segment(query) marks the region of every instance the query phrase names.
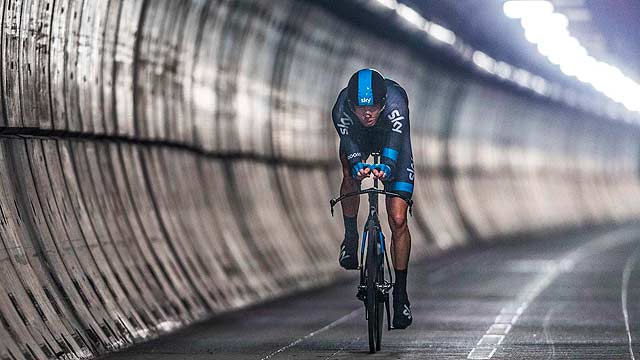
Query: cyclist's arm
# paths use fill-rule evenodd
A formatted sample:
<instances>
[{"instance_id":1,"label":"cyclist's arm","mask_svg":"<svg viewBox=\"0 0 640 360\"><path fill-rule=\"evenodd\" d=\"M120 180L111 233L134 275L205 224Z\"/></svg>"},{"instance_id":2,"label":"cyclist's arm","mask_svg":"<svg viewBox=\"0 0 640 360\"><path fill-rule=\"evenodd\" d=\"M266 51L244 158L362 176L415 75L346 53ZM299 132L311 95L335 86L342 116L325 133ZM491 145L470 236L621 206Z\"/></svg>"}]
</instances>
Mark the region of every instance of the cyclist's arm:
<instances>
[{"instance_id":1,"label":"cyclist's arm","mask_svg":"<svg viewBox=\"0 0 640 360\"><path fill-rule=\"evenodd\" d=\"M396 172L396 166L398 158L405 142L410 142L410 135L409 112L408 105L406 99L399 94L394 94L388 103L389 109L385 113L385 118L380 120L389 122L389 132L386 143L381 152L381 163L389 166L391 173L391 178L395 176Z\"/></svg>"},{"instance_id":2,"label":"cyclist's arm","mask_svg":"<svg viewBox=\"0 0 640 360\"><path fill-rule=\"evenodd\" d=\"M340 139L340 151L344 154L351 169L352 169L358 164L362 162L362 154L358 145L353 138L353 131L354 119L352 119L350 115L346 114L340 105L342 96L339 96L337 101L333 108L332 115L334 126Z\"/></svg>"}]
</instances>

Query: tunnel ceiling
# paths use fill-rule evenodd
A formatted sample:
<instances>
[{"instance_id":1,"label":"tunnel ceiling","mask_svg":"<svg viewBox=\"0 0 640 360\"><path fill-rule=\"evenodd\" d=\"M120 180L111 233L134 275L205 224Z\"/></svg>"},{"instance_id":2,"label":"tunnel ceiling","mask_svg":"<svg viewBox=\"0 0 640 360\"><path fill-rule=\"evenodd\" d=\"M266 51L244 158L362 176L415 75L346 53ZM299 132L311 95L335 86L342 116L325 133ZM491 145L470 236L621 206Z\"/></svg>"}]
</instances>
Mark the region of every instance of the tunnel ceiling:
<instances>
[{"instance_id":1,"label":"tunnel ceiling","mask_svg":"<svg viewBox=\"0 0 640 360\"><path fill-rule=\"evenodd\" d=\"M566 76L557 67L551 64L539 53L534 45L525 40L519 22L505 17L502 11L502 1L491 0L437 1L403 0L401 2L411 6L422 14L426 18L442 23L461 36L474 47L485 51L493 57L533 72L551 80L576 88L591 88ZM640 76L640 45L637 40L637 35L640 30L640 2L633 0L622 0L614 2L596 0L552 0L556 11L565 14L570 20L570 31L589 51L593 56L616 66L637 80Z\"/></svg>"},{"instance_id":2,"label":"tunnel ceiling","mask_svg":"<svg viewBox=\"0 0 640 360\"><path fill-rule=\"evenodd\" d=\"M327 200L339 192L342 174L339 163L339 141L331 117L334 100L356 68L376 67L407 89L411 111L411 137L416 181L414 217L409 220L412 235L412 259L444 253L460 247L489 243L515 234L639 219L640 213L638 174L639 128L527 93L475 73L439 63L404 42L383 39L311 2L247 0L109 0L0 0L3 11L0 87L0 269L0 359L33 360L92 358L217 314L325 284L346 276L336 261L343 231L340 217L330 218ZM367 212L360 210L362 224Z\"/></svg>"},{"instance_id":3,"label":"tunnel ceiling","mask_svg":"<svg viewBox=\"0 0 640 360\"><path fill-rule=\"evenodd\" d=\"M619 0L612 2L597 0L582 1L591 15L589 20L578 24L572 28L578 38L585 40L587 47L590 40L598 43L593 45L602 47L601 52L604 57L637 80L640 79L640 44L637 39L640 32L640 1L634 0Z\"/></svg>"}]
</instances>

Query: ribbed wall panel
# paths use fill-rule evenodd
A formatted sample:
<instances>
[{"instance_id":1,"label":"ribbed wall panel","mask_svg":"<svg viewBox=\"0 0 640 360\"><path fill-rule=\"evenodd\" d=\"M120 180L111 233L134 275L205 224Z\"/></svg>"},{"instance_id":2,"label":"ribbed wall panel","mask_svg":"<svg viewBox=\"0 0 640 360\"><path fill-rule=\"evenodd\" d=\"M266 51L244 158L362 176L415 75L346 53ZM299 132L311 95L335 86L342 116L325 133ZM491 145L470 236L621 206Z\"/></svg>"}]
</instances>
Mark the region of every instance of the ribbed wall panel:
<instances>
[{"instance_id":1,"label":"ribbed wall panel","mask_svg":"<svg viewBox=\"0 0 640 360\"><path fill-rule=\"evenodd\" d=\"M215 314L323 284L345 275L336 262L343 221L329 216L328 200L339 192L338 139L330 119L331 105L351 74L360 67L375 67L404 86L409 94L416 179L414 217L409 220L413 238L413 259L436 255L477 241L488 242L506 235L636 219L640 213L638 177L638 128L588 114L468 73L464 75L417 53L400 41L380 40L307 1L209 0L2 0L0 156L0 359L88 358L127 346Z\"/></svg>"}]
</instances>

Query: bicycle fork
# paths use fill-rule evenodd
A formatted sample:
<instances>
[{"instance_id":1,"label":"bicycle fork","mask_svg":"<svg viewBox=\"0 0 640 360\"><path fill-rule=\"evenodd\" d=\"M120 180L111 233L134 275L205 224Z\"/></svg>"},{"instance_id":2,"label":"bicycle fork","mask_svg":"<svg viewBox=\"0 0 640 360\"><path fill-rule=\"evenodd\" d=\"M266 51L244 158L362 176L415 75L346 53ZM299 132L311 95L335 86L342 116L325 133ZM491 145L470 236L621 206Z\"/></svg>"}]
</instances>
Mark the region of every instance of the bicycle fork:
<instances>
[{"instance_id":1,"label":"bicycle fork","mask_svg":"<svg viewBox=\"0 0 640 360\"><path fill-rule=\"evenodd\" d=\"M379 256L374 256L375 262L382 262L375 265L379 266L384 266L385 261L389 275L389 282L384 279L384 269L382 273L382 279L376 279L376 295L374 301L381 303L384 303L387 319L388 331L392 330L390 308L389 294L394 284L387 250L385 244L384 237L379 225L369 222L363 234L361 249L361 259L365 259L365 249L368 249L367 245L367 241L371 241L371 239L367 239L367 235L371 227L377 228L378 238L376 242L377 254ZM366 266L361 266L360 279L360 284L358 287L357 298L366 304L367 300L364 273ZM375 274L367 274L367 276L375 276ZM360 261L360 265L365 262Z\"/></svg>"}]
</instances>

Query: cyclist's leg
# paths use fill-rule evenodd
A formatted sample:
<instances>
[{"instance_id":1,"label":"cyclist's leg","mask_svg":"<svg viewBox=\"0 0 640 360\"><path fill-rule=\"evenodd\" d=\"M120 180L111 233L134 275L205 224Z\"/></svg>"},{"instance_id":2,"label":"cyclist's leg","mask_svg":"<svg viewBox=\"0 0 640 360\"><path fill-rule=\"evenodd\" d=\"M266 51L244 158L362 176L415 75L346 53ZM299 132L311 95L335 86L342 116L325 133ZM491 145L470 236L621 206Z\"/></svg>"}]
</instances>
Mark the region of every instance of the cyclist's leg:
<instances>
[{"instance_id":1,"label":"cyclist's leg","mask_svg":"<svg viewBox=\"0 0 640 360\"><path fill-rule=\"evenodd\" d=\"M406 289L406 283L411 244L411 237L407 222L407 215L408 205L405 200L395 197L387 197L386 202L389 223L392 233L392 240L391 244L392 256L396 276L393 294L394 304L394 328L405 328L411 324L412 320L410 305ZM393 180L388 187L391 191L396 192L409 199L412 197L415 175L410 145L407 143L406 147L399 157L396 168L396 174Z\"/></svg>"},{"instance_id":2,"label":"cyclist's leg","mask_svg":"<svg viewBox=\"0 0 640 360\"><path fill-rule=\"evenodd\" d=\"M407 222L407 216L408 204L403 199L396 197L386 197L386 204L389 223L392 233L392 257L395 269L401 271L407 269L409 259L411 243L411 238ZM405 199L411 199L412 195L415 178L415 174L410 144L405 144L398 158L394 178L390 182L385 182L385 189L401 194Z\"/></svg>"},{"instance_id":3,"label":"cyclist's leg","mask_svg":"<svg viewBox=\"0 0 640 360\"><path fill-rule=\"evenodd\" d=\"M339 262L342 267L348 270L357 269L358 265L357 249L358 245L357 217L360 199L357 196L342 200L341 204L345 229L344 239L341 245L339 257ZM341 195L351 192L358 191L362 182L352 179L350 166L345 156L341 151L340 158L342 166L343 177L340 190Z\"/></svg>"},{"instance_id":4,"label":"cyclist's leg","mask_svg":"<svg viewBox=\"0 0 640 360\"><path fill-rule=\"evenodd\" d=\"M411 242L411 238L407 222L407 214L408 206L405 200L397 197L387 197L386 202L389 223L392 233L391 246L392 258L395 270L398 271L405 271L407 270L410 254Z\"/></svg>"},{"instance_id":5,"label":"cyclist's leg","mask_svg":"<svg viewBox=\"0 0 640 360\"><path fill-rule=\"evenodd\" d=\"M340 196L350 192L358 191L360 188L361 182L353 179L350 166L347 160L345 155L341 153L340 156L340 160L342 165L342 169L343 177L340 190ZM343 214L343 216L351 218L357 217L359 206L360 197L356 196L350 198L344 199L341 203Z\"/></svg>"}]
</instances>

